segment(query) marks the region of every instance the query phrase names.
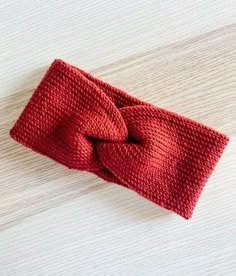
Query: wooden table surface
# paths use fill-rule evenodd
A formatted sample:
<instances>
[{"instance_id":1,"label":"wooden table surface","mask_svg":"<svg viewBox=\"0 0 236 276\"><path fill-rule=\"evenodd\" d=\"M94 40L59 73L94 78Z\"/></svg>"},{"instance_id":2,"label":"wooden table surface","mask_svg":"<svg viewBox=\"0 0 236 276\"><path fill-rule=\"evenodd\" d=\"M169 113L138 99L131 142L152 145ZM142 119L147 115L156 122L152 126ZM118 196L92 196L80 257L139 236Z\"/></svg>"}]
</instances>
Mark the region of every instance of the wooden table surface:
<instances>
[{"instance_id":1,"label":"wooden table surface","mask_svg":"<svg viewBox=\"0 0 236 276\"><path fill-rule=\"evenodd\" d=\"M236 2L224 0L166 1L130 1L126 0L116 1L69 0L49 1L9 1L3 0L0 4L0 149L0 275L103 275L181 275L236 275L236 46ZM230 142L203 191L192 218L188 221L150 202L124 187L106 182L91 174L68 169L19 145L9 137L8 133L49 65L56 58L60 58L79 67L141 99L199 121L228 135Z\"/></svg>"}]
</instances>

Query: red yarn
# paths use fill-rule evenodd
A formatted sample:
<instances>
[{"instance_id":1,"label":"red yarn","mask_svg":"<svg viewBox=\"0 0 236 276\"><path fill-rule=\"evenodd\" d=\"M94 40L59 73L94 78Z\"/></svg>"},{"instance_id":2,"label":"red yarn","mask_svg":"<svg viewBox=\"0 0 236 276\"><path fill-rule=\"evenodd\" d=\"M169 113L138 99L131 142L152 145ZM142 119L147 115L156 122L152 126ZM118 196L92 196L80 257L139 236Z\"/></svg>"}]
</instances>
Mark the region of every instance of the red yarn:
<instances>
[{"instance_id":1,"label":"red yarn","mask_svg":"<svg viewBox=\"0 0 236 276\"><path fill-rule=\"evenodd\" d=\"M135 191L141 195L165 208L173 211L187 219L191 217L194 207L202 189L228 141L226 136L210 128L166 110L158 108L139 100L75 67L56 59L52 64L9 134L19 142L35 151L47 156L62 164L74 169L90 171L108 181L120 184Z\"/></svg>"}]
</instances>

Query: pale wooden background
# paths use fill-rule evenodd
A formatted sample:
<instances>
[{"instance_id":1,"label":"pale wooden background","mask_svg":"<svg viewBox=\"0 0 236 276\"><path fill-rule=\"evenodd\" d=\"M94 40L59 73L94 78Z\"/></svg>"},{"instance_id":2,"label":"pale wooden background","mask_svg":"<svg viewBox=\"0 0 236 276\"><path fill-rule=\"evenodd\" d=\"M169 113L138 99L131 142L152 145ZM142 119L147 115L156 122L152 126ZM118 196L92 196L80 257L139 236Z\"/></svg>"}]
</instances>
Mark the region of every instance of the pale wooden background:
<instances>
[{"instance_id":1,"label":"pale wooden background","mask_svg":"<svg viewBox=\"0 0 236 276\"><path fill-rule=\"evenodd\" d=\"M5 0L0 3L0 175L0 275L170 275L236 275L236 124L236 14L236 2L223 0L171 1L127 1L91 1L62 1L27 1ZM202 122L230 136L230 142L202 194L192 219L187 221L163 209L122 187L108 183L91 174L68 169L23 147L9 138L8 133L50 63L56 56L84 69L142 99Z\"/></svg>"}]
</instances>

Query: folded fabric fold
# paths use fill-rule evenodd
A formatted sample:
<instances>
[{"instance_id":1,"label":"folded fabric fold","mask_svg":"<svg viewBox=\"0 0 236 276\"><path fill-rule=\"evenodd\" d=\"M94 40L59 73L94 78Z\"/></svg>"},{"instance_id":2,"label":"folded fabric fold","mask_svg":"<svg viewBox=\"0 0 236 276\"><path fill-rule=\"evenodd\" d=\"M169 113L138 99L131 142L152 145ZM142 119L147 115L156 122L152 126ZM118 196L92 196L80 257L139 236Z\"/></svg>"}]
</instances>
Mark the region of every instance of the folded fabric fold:
<instances>
[{"instance_id":1,"label":"folded fabric fold","mask_svg":"<svg viewBox=\"0 0 236 276\"><path fill-rule=\"evenodd\" d=\"M133 190L146 198L163 207L173 211L187 219L191 216L202 189L221 155L228 140L226 136L204 125L178 115L172 112L162 109L130 96L124 92L57 58L50 67L10 132L11 137L22 144L70 168L89 171L110 182L115 182Z\"/></svg>"}]
</instances>

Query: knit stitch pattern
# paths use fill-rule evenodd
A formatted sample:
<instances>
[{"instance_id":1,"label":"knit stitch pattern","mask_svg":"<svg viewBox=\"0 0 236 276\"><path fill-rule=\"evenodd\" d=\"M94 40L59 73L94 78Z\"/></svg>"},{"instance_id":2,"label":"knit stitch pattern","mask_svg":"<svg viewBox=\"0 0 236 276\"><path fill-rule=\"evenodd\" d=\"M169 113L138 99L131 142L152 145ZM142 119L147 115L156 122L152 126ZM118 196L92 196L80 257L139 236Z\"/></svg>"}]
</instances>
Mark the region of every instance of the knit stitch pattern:
<instances>
[{"instance_id":1,"label":"knit stitch pattern","mask_svg":"<svg viewBox=\"0 0 236 276\"><path fill-rule=\"evenodd\" d=\"M135 191L142 196L163 207L173 211L187 219L191 217L195 205L205 184L228 142L228 137L204 125L169 111L162 109L130 96L124 92L57 58L51 65L47 72L35 91L19 118L10 132L11 137L22 144L70 168L92 172L107 181L117 183Z\"/></svg>"}]
</instances>

